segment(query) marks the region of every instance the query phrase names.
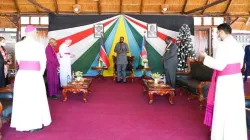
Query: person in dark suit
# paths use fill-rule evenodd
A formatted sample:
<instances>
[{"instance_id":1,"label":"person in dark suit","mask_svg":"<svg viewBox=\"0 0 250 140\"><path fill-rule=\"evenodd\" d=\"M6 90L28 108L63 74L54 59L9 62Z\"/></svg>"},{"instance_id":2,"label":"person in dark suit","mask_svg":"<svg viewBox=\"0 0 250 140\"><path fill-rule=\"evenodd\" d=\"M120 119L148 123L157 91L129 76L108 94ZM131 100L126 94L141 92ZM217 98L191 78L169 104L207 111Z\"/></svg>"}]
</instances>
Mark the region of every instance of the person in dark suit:
<instances>
[{"instance_id":1,"label":"person in dark suit","mask_svg":"<svg viewBox=\"0 0 250 140\"><path fill-rule=\"evenodd\" d=\"M245 52L244 61L246 65L245 66L245 71L244 76L245 74L244 81L245 83L247 80L249 70L250 66L250 45L247 45L245 48Z\"/></svg>"},{"instance_id":2,"label":"person in dark suit","mask_svg":"<svg viewBox=\"0 0 250 140\"><path fill-rule=\"evenodd\" d=\"M0 37L0 88L5 87L6 83L5 74L5 67L8 63L8 61L6 61L6 55L5 57L6 53L5 48L4 49L5 43L5 39L4 37Z\"/></svg>"},{"instance_id":3,"label":"person in dark suit","mask_svg":"<svg viewBox=\"0 0 250 140\"><path fill-rule=\"evenodd\" d=\"M177 52L177 45L172 42L172 38L168 37L165 40L165 41L167 45L165 51L165 52L162 59L164 66L166 77L166 79L168 83L173 88L175 88L176 76L176 72L178 63Z\"/></svg>"}]
</instances>

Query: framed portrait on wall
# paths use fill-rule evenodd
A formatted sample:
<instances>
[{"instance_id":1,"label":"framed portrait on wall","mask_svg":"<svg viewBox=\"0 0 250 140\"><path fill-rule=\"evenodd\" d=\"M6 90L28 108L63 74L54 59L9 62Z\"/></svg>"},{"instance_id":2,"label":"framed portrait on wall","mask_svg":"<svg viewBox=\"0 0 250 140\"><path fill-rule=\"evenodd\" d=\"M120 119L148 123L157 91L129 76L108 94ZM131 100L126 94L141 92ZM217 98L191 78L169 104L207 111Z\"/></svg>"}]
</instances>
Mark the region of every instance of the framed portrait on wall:
<instances>
[{"instance_id":1,"label":"framed portrait on wall","mask_svg":"<svg viewBox=\"0 0 250 140\"><path fill-rule=\"evenodd\" d=\"M157 38L158 37L157 32L157 24L155 23L151 23L153 24L147 24L147 37L150 38Z\"/></svg>"},{"instance_id":2,"label":"framed portrait on wall","mask_svg":"<svg viewBox=\"0 0 250 140\"><path fill-rule=\"evenodd\" d=\"M97 38L101 38L102 34L103 36L104 30L104 25L102 24L98 24L94 25L94 37Z\"/></svg>"}]
</instances>

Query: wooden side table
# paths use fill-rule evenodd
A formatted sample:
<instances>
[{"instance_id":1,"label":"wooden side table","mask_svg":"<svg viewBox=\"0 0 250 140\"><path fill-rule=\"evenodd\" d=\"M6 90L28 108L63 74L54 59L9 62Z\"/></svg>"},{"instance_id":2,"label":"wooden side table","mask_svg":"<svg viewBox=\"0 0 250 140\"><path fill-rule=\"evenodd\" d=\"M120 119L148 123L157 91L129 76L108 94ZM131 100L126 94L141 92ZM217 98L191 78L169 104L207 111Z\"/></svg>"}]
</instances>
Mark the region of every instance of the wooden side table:
<instances>
[{"instance_id":1,"label":"wooden side table","mask_svg":"<svg viewBox=\"0 0 250 140\"><path fill-rule=\"evenodd\" d=\"M74 81L69 84L70 85L64 86L63 87L62 93L64 97L64 101L63 99L64 102L67 101L68 97L68 93L71 93L76 94L82 92L83 92L83 101L86 102L87 102L87 94L88 94L90 90L89 89L92 82L92 79L86 78L81 78L84 80L78 81Z\"/></svg>"},{"instance_id":2,"label":"wooden side table","mask_svg":"<svg viewBox=\"0 0 250 140\"><path fill-rule=\"evenodd\" d=\"M151 71L153 69L150 67L143 68L145 67L141 68L137 68L135 69L143 72L142 78L141 76L141 80L142 79L150 77L146 75L147 70L148 71Z\"/></svg>"},{"instance_id":3,"label":"wooden side table","mask_svg":"<svg viewBox=\"0 0 250 140\"><path fill-rule=\"evenodd\" d=\"M171 87L171 86L163 84L159 84L155 85L153 80L149 80L143 79L144 90L148 93L149 99L149 104L152 104L153 102L153 96L154 94L163 96L164 95L170 94L169 98L169 102L172 106L174 104L173 101L174 96L175 96L174 92L174 88Z\"/></svg>"},{"instance_id":4,"label":"wooden side table","mask_svg":"<svg viewBox=\"0 0 250 140\"><path fill-rule=\"evenodd\" d=\"M104 77L102 73L104 70L108 70L108 68L106 67L93 66L92 69L93 70L94 70L98 71L98 75L96 75L96 79L97 77L100 81L101 78L105 78Z\"/></svg>"}]
</instances>

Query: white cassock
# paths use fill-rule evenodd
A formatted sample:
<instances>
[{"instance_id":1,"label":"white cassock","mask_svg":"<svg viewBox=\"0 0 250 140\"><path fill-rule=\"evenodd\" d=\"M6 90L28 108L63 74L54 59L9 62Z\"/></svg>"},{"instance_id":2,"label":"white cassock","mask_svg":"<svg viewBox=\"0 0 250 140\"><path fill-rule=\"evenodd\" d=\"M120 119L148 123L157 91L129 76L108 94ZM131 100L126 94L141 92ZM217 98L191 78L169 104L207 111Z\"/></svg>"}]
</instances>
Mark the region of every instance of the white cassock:
<instances>
[{"instance_id":1,"label":"white cassock","mask_svg":"<svg viewBox=\"0 0 250 140\"><path fill-rule=\"evenodd\" d=\"M247 129L246 122L245 103L245 99L242 74L236 74L221 76L219 76L217 80L216 87L214 106L214 110L212 126L211 140L247 140ZM217 49L215 58L209 57L211 56L206 56L204 61L204 65L216 70L222 71L226 66L228 64L240 63L242 69L244 56L244 51L241 45L231 36L229 36L223 41Z\"/></svg>"},{"instance_id":2,"label":"white cassock","mask_svg":"<svg viewBox=\"0 0 250 140\"><path fill-rule=\"evenodd\" d=\"M60 60L59 58L60 68L60 82L61 86L66 86L68 81L68 76L69 76L71 80L71 58L69 45L68 47L64 42L61 46L60 44L59 50Z\"/></svg>"},{"instance_id":3,"label":"white cassock","mask_svg":"<svg viewBox=\"0 0 250 140\"><path fill-rule=\"evenodd\" d=\"M29 130L42 128L42 125L46 126L50 125L51 121L51 117L47 98L45 85L43 76L45 69L46 65L46 61L45 48L40 43L35 40L31 38L27 37L26 39L22 41L15 44L15 54L18 65L22 61L35 61L40 62L40 70L35 71L33 70L25 70L19 69L16 75L14 84L13 101L13 107L11 121L11 127L16 128L17 131L29 131Z\"/></svg>"}]
</instances>

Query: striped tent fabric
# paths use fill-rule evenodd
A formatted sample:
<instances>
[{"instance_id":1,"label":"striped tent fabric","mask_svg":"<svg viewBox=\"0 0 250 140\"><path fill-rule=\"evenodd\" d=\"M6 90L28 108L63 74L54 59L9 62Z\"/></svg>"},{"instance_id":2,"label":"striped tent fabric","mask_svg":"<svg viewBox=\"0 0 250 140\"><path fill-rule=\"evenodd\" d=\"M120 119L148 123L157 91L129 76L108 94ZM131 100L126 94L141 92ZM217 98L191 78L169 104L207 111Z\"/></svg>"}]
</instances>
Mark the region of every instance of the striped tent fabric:
<instances>
[{"instance_id":1,"label":"striped tent fabric","mask_svg":"<svg viewBox=\"0 0 250 140\"><path fill-rule=\"evenodd\" d=\"M76 56L72 59L72 71L82 71L85 76L95 76L98 72L90 68L98 65L98 59L102 50L100 44L103 45L103 50L105 50L109 64L108 70L103 71L104 76L112 76L113 74L114 62L113 64L112 56L115 55L114 49L117 42L119 42L120 37L123 36L124 38L124 42L128 44L130 52L127 55L136 57L135 58L134 66L136 70L137 65L141 65L140 55L142 49L145 49L147 56L149 66L153 68L152 72L156 72L163 73L163 65L160 60L165 50L166 45L164 39L169 36L175 41L178 34L178 30L184 23L189 25L191 29L192 37L193 38L193 17L188 17L168 16L165 17L164 20L158 20L164 16L150 16L154 18L150 18L149 16L136 15L138 16L130 15L117 15L113 16L111 15L107 16L102 15L88 16L84 15L80 16L72 16L50 15L50 19L48 36L57 39L56 53L57 52L61 43L63 43L65 39L69 37L72 39L72 43L70 47L71 53ZM157 23L158 38L148 38L145 32L147 32L147 23ZM103 23L104 29L104 38L94 38L94 25ZM179 20L174 22L167 22L167 19L174 19ZM139 71L135 71L136 76L140 76L143 74Z\"/></svg>"}]
</instances>

